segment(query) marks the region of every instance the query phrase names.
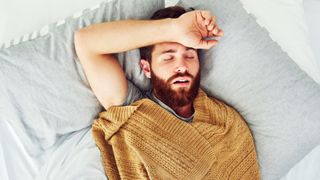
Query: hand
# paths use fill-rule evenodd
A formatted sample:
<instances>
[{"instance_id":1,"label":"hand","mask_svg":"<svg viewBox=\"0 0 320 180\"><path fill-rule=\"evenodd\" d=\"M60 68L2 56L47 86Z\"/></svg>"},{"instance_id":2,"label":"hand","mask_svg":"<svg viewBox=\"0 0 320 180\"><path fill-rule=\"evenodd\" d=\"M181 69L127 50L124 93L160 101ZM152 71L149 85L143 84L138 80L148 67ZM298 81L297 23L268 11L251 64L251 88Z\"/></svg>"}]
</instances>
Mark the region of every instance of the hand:
<instances>
[{"instance_id":1,"label":"hand","mask_svg":"<svg viewBox=\"0 0 320 180\"><path fill-rule=\"evenodd\" d=\"M211 15L210 11L200 10L194 10L181 15L179 18L174 19L175 27L177 31L176 38L177 36L177 42L185 46L190 47L197 49L208 49L212 47L218 43L218 41L214 39L206 39L204 38L220 37L224 34L222 30L217 26L215 16Z\"/></svg>"}]
</instances>

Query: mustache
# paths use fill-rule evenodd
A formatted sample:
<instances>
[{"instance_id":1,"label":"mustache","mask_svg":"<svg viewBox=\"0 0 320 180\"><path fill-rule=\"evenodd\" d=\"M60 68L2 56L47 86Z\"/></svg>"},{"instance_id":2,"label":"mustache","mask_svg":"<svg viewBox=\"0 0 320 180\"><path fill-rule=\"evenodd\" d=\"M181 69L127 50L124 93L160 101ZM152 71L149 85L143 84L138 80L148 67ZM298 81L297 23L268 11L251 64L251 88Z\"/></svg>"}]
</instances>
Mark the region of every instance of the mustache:
<instances>
[{"instance_id":1,"label":"mustache","mask_svg":"<svg viewBox=\"0 0 320 180\"><path fill-rule=\"evenodd\" d=\"M172 81L176 78L181 77L186 77L186 76L191 78L193 81L194 77L188 72L184 72L186 73L178 73L174 75L167 80L167 82L171 82Z\"/></svg>"}]
</instances>

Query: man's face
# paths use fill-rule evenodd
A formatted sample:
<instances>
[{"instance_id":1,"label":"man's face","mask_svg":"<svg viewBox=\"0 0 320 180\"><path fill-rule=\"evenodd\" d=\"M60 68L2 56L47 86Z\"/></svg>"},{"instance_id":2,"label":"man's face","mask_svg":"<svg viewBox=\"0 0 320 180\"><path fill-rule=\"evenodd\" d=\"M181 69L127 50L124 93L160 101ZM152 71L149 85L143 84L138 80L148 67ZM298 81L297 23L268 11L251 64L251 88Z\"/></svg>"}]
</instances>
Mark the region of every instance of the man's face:
<instances>
[{"instance_id":1,"label":"man's face","mask_svg":"<svg viewBox=\"0 0 320 180\"><path fill-rule=\"evenodd\" d=\"M150 70L150 74L145 72L147 76L151 78L151 82L153 87L153 91L156 96L163 102L172 108L181 107L192 103L197 94L200 84L200 70L199 61L196 49L186 47L178 43L168 42L163 43L155 44L152 54L152 60Z\"/></svg>"}]
</instances>

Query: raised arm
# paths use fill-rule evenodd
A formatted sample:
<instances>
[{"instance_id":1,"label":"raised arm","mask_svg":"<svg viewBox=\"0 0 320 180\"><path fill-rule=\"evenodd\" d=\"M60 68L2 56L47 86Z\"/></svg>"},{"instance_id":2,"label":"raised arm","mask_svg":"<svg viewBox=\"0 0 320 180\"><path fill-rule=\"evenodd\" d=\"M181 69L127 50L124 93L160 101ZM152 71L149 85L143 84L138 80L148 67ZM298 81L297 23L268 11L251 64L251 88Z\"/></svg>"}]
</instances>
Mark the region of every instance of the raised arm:
<instances>
[{"instance_id":1,"label":"raised arm","mask_svg":"<svg viewBox=\"0 0 320 180\"><path fill-rule=\"evenodd\" d=\"M82 41L87 51L97 54L108 54L121 52L165 41L172 41L174 37L172 32L173 28L172 19L164 19L160 20L123 20L110 22L91 25L76 32L75 36L78 41Z\"/></svg>"},{"instance_id":2,"label":"raised arm","mask_svg":"<svg viewBox=\"0 0 320 180\"><path fill-rule=\"evenodd\" d=\"M207 49L215 45L218 41L212 40L206 41L201 38L211 36L221 36L222 31L216 26L214 17L207 11L193 11L184 14L178 18L174 19L169 18L158 20L124 20L95 24L81 29L75 32L75 46L77 54L82 65L91 87L101 104L107 109L111 106L121 105L125 100L127 93L127 83L124 72L117 60L112 54L125 51L153 44L164 42L177 42L189 47Z\"/></svg>"}]
</instances>

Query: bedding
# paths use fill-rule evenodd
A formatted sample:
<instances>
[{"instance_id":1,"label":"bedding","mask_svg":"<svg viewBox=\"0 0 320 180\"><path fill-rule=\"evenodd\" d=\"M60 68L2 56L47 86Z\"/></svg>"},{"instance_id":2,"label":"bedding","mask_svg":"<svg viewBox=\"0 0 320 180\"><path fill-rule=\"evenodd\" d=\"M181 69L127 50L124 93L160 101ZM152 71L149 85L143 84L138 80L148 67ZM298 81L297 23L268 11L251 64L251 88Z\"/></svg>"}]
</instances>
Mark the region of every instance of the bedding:
<instances>
[{"instance_id":1,"label":"bedding","mask_svg":"<svg viewBox=\"0 0 320 180\"><path fill-rule=\"evenodd\" d=\"M254 15L257 21L260 25L268 30L270 37L280 45L285 52L287 52L294 62L311 77L320 84L320 62L316 59L308 37L310 35L305 17L305 13L309 13L304 11L303 0L240 0L243 4L246 11Z\"/></svg>"},{"instance_id":2,"label":"bedding","mask_svg":"<svg viewBox=\"0 0 320 180\"><path fill-rule=\"evenodd\" d=\"M216 0L205 0L201 1L193 0L181 0L179 4L187 8L192 6L196 9L209 9L216 14L218 26L225 31L225 35L219 41L220 43L214 48L204 52L201 63L202 70L201 74L202 76L201 85L209 94L221 99L238 110L247 122L253 134L257 150L259 163L261 168L262 178L268 180L279 179L283 176L312 149L320 143L320 136L319 132L320 124L320 86L314 81L292 61L290 57L284 52L278 44L271 39L266 29L258 25L254 17L246 12L241 3L237 0L220 1Z\"/></svg>"},{"instance_id":3,"label":"bedding","mask_svg":"<svg viewBox=\"0 0 320 180\"><path fill-rule=\"evenodd\" d=\"M315 17L313 21L307 23L313 28L308 34L304 17L304 12L302 8L302 0L241 0L247 11L255 16L260 25L264 26L269 32L271 36L307 74L319 83L320 68L319 55L316 44L317 42L314 37L309 43L308 36L316 36L318 31L314 27L318 24ZM0 47L3 46L7 47L11 44L17 44L22 40L33 35L37 37L37 31L33 31L41 28L46 29L46 25L58 21L63 22L64 18L87 7L90 7L103 0L69 0L66 2L63 0L48 1L30 0L23 1L17 0L11 0L9 1L4 1L5 6L0 6ZM309 11L314 12L313 9L317 10L318 4L318 0L304 0L307 17L310 15ZM174 5L179 0L165 0L166 6ZM310 50L310 45L317 55L319 57L315 59L313 54ZM272 13L269 12L272 8Z\"/></svg>"},{"instance_id":4,"label":"bedding","mask_svg":"<svg viewBox=\"0 0 320 180\"><path fill-rule=\"evenodd\" d=\"M138 0L129 1L115 0L109 0L99 5L83 11L77 15L49 25L41 31L25 36L17 41L10 47L0 51L0 111L1 115L0 120L0 139L0 158L9 157L13 159L0 162L0 176L9 179L15 178L20 179L55 179L54 177L64 178L63 174L73 179L82 176L81 171L91 173L86 177L101 177L102 170L96 149L89 142L77 147L77 143L82 141L86 142L92 140L88 133L93 119L103 110L90 88L83 71L74 51L73 42L73 32L77 29L93 23L111 20L130 18L145 19L156 10L164 6L164 2L159 0L146 1ZM254 135L263 179L279 179L312 149L319 144L320 113L318 109L320 102L319 86L288 57L276 43L272 41L265 29L258 26L253 16L248 15L237 0L223 1L207 1L202 2L192 1L181 1L182 5L211 10L216 14L218 21L225 33L218 46L202 55L208 61L202 61L203 65L201 86L211 95L218 97L234 107L244 116ZM149 85L139 67L139 50L134 50L117 54L119 61L126 73L127 78L142 91L148 89ZM81 158L85 159L87 166L81 166L69 176L63 168L71 170L73 166L78 165ZM80 148L78 155L74 148ZM90 153L81 149L90 149ZM58 175L58 171L65 172Z\"/></svg>"},{"instance_id":5,"label":"bedding","mask_svg":"<svg viewBox=\"0 0 320 180\"><path fill-rule=\"evenodd\" d=\"M85 179L106 180L107 178L105 175L102 165L100 153L93 140L91 127L88 127L64 136L53 147L48 150L46 162L39 170L40 170L33 179L38 180L64 180Z\"/></svg>"},{"instance_id":6,"label":"bedding","mask_svg":"<svg viewBox=\"0 0 320 180\"><path fill-rule=\"evenodd\" d=\"M84 128L75 132L64 135L55 144L55 145L49 148L44 152L38 155L38 157L32 157L23 144L23 138L19 137L17 133L17 129L9 123L1 120L0 125L1 136L0 137L0 174L1 180L53 180L62 179L66 180L79 179L92 179L103 180L107 179L105 176L101 161L100 153L92 139L91 127Z\"/></svg>"},{"instance_id":7,"label":"bedding","mask_svg":"<svg viewBox=\"0 0 320 180\"><path fill-rule=\"evenodd\" d=\"M45 26L52 23L57 22L64 19L69 16L73 15L76 12L80 12L84 9L98 4L102 2L103 0L58 0L50 1L52 0L2 0L0 8L0 48L3 43L8 45L12 42L18 42L25 35L30 35Z\"/></svg>"},{"instance_id":8,"label":"bedding","mask_svg":"<svg viewBox=\"0 0 320 180\"><path fill-rule=\"evenodd\" d=\"M320 26L319 22L320 16L320 10L319 12L320 6L320 1L318 0L304 0L303 3L305 12L305 16L309 32L308 35L312 49L313 49L317 62L320 64L320 32Z\"/></svg>"},{"instance_id":9,"label":"bedding","mask_svg":"<svg viewBox=\"0 0 320 180\"><path fill-rule=\"evenodd\" d=\"M58 177L69 177L73 179L78 175L79 179L86 171L93 177L100 177L100 173L103 172L95 153L91 153L79 150L79 154L69 154L78 152L74 150L77 146L62 145L74 134L80 133L91 126L93 120L103 108L93 93L84 74L82 67L75 53L73 41L73 34L75 30L93 23L122 19L140 19L147 18L156 10L164 7L164 2L160 0L152 0L147 3L142 0L125 1L121 0L108 0L90 9L86 9L79 15L66 18L63 23L59 22L50 24L46 31L37 32L35 36L28 37L14 46L0 50L0 129L0 138L1 142L0 154L5 160L0 163L0 177L7 177L7 179L36 179L39 175L39 179L55 179L60 171L65 173ZM67 161L59 156L64 152L74 158L86 160L88 166L80 166L78 161ZM125 58L134 58L132 51L119 55L119 59L123 62ZM78 168L73 173L64 170L76 165ZM82 148L94 148L89 145ZM82 140L75 140L76 145ZM58 161L60 165L55 166Z\"/></svg>"},{"instance_id":10,"label":"bedding","mask_svg":"<svg viewBox=\"0 0 320 180\"><path fill-rule=\"evenodd\" d=\"M310 180L315 180L320 179L320 170L319 172L320 166L320 145L318 145L310 152L299 162L289 171L287 175L280 179L283 180L303 180L301 179Z\"/></svg>"},{"instance_id":11,"label":"bedding","mask_svg":"<svg viewBox=\"0 0 320 180\"><path fill-rule=\"evenodd\" d=\"M152 100L146 98L135 102L129 106L125 107L111 107L106 111L99 114L99 118L94 121L93 126L93 136L101 152L103 159L105 171L110 179L158 179L201 180L207 179L214 180L240 179L251 180L259 180L260 174L253 139L249 129L243 119L237 111L216 99L208 97L206 93L200 88L197 96L194 101L195 116L193 118L192 123L185 123ZM153 131L157 129L162 131Z\"/></svg>"}]
</instances>

